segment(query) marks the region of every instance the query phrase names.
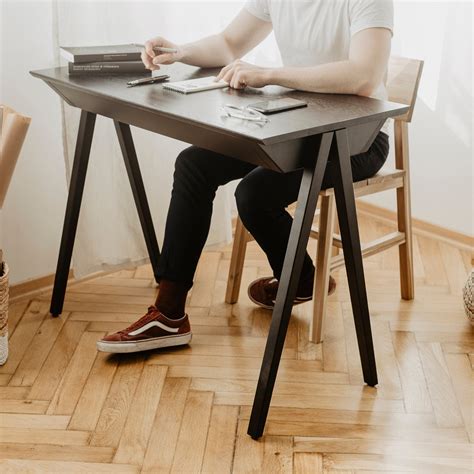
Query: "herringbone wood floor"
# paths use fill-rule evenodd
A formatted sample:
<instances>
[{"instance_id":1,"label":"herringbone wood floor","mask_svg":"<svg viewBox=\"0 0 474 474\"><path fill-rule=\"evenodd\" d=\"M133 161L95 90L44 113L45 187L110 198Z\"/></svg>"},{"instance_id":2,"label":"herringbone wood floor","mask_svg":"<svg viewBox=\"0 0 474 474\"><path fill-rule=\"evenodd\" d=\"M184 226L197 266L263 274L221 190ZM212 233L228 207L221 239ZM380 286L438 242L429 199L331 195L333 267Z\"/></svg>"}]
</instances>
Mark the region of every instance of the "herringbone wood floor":
<instances>
[{"instance_id":1,"label":"herringbone wood floor","mask_svg":"<svg viewBox=\"0 0 474 474\"><path fill-rule=\"evenodd\" d=\"M264 438L255 443L245 434L270 318L268 311L255 308L247 298L245 286L258 276L267 275L269 266L254 242L249 245L239 303L232 306L223 303L231 248L206 252L202 257L188 304L194 335L191 347L129 356L111 356L96 352L95 341L104 334L123 327L143 313L156 294L149 266L120 272L69 287L64 315L54 320L48 316L49 293L12 305L10 316L10 359L0 370L1 417L0 431L1 472L140 472L275 473L472 472L472 368L474 344L471 328L464 314L460 294L471 264L469 254L445 243L417 235L415 241L416 301L400 301L397 249L364 260L379 376L377 389L363 385L344 269L336 273L337 293L331 297L321 346L307 342L311 303L294 309ZM387 230L384 224L361 218L361 236L367 240ZM315 242L309 244L314 255Z\"/></svg>"}]
</instances>

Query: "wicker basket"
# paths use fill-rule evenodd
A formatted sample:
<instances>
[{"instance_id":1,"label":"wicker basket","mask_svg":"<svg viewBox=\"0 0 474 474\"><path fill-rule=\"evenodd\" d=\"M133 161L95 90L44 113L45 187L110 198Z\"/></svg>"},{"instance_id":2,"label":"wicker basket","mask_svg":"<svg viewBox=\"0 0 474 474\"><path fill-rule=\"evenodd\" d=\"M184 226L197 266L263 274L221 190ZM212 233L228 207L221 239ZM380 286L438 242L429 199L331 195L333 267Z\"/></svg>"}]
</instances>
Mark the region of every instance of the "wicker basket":
<instances>
[{"instance_id":1,"label":"wicker basket","mask_svg":"<svg viewBox=\"0 0 474 474\"><path fill-rule=\"evenodd\" d=\"M8 267L6 263L4 263L4 272L0 279L0 365L3 365L6 361L8 357L8 300L9 292L8 279L9 271Z\"/></svg>"},{"instance_id":2,"label":"wicker basket","mask_svg":"<svg viewBox=\"0 0 474 474\"><path fill-rule=\"evenodd\" d=\"M469 276L463 291L463 296L465 311L467 316L470 320L471 324L474 324L474 270L472 270Z\"/></svg>"}]
</instances>

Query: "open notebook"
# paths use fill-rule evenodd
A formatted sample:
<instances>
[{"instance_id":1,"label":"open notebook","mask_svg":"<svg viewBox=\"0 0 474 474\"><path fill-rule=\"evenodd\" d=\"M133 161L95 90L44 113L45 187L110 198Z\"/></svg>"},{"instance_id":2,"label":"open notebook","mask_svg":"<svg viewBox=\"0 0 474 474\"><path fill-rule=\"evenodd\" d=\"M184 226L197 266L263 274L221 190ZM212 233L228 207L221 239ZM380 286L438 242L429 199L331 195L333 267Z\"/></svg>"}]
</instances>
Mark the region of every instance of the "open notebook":
<instances>
[{"instance_id":1,"label":"open notebook","mask_svg":"<svg viewBox=\"0 0 474 474\"><path fill-rule=\"evenodd\" d=\"M186 94L198 92L215 89L228 87L228 83L223 81L215 82L215 76L210 76L201 78L181 81L164 83L163 88L175 91Z\"/></svg>"}]
</instances>

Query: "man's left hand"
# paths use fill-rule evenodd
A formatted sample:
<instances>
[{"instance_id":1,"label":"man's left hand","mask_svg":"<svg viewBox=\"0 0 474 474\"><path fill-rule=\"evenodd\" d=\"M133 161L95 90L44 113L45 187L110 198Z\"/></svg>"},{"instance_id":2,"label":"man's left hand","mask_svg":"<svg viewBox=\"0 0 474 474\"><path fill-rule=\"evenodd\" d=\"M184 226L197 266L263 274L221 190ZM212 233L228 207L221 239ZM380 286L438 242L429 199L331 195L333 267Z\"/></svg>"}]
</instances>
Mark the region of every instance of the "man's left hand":
<instances>
[{"instance_id":1,"label":"man's left hand","mask_svg":"<svg viewBox=\"0 0 474 474\"><path fill-rule=\"evenodd\" d=\"M222 69L216 79L218 81L222 79L229 84L230 87L237 89L242 89L248 86L259 88L264 86L270 84L270 68L266 68L253 65L240 60L236 60L231 63Z\"/></svg>"}]
</instances>

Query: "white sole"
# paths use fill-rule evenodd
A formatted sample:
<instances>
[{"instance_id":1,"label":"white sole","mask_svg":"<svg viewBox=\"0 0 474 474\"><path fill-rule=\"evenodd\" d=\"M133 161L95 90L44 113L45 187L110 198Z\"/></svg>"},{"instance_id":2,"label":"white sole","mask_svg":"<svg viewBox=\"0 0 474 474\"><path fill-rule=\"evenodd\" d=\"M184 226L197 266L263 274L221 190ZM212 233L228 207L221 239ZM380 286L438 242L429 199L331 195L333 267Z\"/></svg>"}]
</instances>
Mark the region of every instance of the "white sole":
<instances>
[{"instance_id":1,"label":"white sole","mask_svg":"<svg viewBox=\"0 0 474 474\"><path fill-rule=\"evenodd\" d=\"M188 344L192 338L192 332L184 334L167 336L139 341L129 342L115 342L97 341L97 349L102 352L115 353L131 353L156 349L176 346Z\"/></svg>"}]
</instances>

